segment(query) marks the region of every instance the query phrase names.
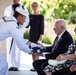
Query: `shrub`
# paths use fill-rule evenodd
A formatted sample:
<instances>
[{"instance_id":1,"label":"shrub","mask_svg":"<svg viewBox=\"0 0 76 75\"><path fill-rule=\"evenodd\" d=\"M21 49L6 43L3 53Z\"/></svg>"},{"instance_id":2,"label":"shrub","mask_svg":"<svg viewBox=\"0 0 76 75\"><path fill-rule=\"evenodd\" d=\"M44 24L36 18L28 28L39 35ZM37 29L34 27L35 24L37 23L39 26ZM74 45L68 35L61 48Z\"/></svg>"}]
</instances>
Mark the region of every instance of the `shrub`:
<instances>
[{"instance_id":1,"label":"shrub","mask_svg":"<svg viewBox=\"0 0 76 75\"><path fill-rule=\"evenodd\" d=\"M45 35L43 35L42 42L47 44L51 44L50 38Z\"/></svg>"},{"instance_id":2,"label":"shrub","mask_svg":"<svg viewBox=\"0 0 76 75\"><path fill-rule=\"evenodd\" d=\"M73 41L76 42L76 36L73 36Z\"/></svg>"},{"instance_id":3,"label":"shrub","mask_svg":"<svg viewBox=\"0 0 76 75\"><path fill-rule=\"evenodd\" d=\"M29 35L27 30L24 34L24 38L27 39L29 38Z\"/></svg>"},{"instance_id":4,"label":"shrub","mask_svg":"<svg viewBox=\"0 0 76 75\"><path fill-rule=\"evenodd\" d=\"M76 22L76 11L71 11L69 14L69 19L71 23L75 24Z\"/></svg>"},{"instance_id":5,"label":"shrub","mask_svg":"<svg viewBox=\"0 0 76 75\"><path fill-rule=\"evenodd\" d=\"M51 44L52 39L50 42L50 38L45 35L44 35L42 39L42 42L47 44ZM24 34L24 38L27 39L29 38L29 35L27 30Z\"/></svg>"}]
</instances>

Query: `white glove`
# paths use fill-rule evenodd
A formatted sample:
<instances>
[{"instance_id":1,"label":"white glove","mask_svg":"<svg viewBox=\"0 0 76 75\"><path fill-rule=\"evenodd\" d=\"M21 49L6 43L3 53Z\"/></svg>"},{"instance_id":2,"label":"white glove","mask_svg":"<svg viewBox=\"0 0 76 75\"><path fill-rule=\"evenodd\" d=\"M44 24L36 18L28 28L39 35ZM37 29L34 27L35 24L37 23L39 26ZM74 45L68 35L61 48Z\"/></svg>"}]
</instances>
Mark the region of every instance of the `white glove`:
<instances>
[{"instance_id":1,"label":"white glove","mask_svg":"<svg viewBox=\"0 0 76 75\"><path fill-rule=\"evenodd\" d=\"M30 47L31 45L31 48L36 47L40 47L42 46L34 43L31 43Z\"/></svg>"},{"instance_id":2,"label":"white glove","mask_svg":"<svg viewBox=\"0 0 76 75\"><path fill-rule=\"evenodd\" d=\"M42 41L40 40L37 41L38 44L42 44Z\"/></svg>"}]
</instances>

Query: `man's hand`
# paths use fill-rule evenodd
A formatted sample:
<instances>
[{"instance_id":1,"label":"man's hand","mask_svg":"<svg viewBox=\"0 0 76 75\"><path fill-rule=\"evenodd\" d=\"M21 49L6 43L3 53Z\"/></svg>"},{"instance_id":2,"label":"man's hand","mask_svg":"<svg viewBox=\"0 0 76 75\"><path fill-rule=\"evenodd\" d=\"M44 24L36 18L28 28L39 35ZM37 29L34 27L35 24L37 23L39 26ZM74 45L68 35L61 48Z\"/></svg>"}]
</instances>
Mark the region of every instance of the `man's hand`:
<instances>
[{"instance_id":1,"label":"man's hand","mask_svg":"<svg viewBox=\"0 0 76 75\"><path fill-rule=\"evenodd\" d=\"M70 70L71 72L76 71L76 65L72 65L70 68Z\"/></svg>"},{"instance_id":2,"label":"man's hand","mask_svg":"<svg viewBox=\"0 0 76 75\"><path fill-rule=\"evenodd\" d=\"M61 54L55 59L59 61L62 60L63 54Z\"/></svg>"}]
</instances>

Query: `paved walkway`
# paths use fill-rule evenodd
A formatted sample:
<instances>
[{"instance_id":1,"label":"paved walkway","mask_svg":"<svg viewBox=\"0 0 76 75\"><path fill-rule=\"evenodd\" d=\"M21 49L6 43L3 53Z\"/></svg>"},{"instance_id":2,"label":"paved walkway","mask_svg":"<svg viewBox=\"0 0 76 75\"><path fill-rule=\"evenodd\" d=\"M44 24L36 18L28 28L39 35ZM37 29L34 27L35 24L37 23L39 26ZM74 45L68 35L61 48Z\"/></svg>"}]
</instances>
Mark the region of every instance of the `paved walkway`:
<instances>
[{"instance_id":1,"label":"paved walkway","mask_svg":"<svg viewBox=\"0 0 76 75\"><path fill-rule=\"evenodd\" d=\"M10 71L9 70L8 75L39 75L35 72L31 72L30 70L32 67L32 56L28 54L21 51L21 65L19 69L21 71ZM42 58L44 57L39 57Z\"/></svg>"},{"instance_id":2,"label":"paved walkway","mask_svg":"<svg viewBox=\"0 0 76 75\"><path fill-rule=\"evenodd\" d=\"M19 71L10 71L9 70L8 75L37 75L37 73L36 72L32 72L28 70L21 70Z\"/></svg>"}]
</instances>

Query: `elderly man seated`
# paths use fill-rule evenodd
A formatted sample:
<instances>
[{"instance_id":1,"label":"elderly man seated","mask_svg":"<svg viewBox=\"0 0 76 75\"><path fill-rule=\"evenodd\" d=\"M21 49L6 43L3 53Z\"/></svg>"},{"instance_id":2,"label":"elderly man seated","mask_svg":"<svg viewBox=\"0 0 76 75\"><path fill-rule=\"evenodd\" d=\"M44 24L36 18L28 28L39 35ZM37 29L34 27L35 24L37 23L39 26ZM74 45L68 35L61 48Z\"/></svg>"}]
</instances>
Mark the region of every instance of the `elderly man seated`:
<instances>
[{"instance_id":1,"label":"elderly man seated","mask_svg":"<svg viewBox=\"0 0 76 75\"><path fill-rule=\"evenodd\" d=\"M76 71L76 69L75 69L76 67L75 66L76 66L76 42L73 43L68 47L68 51L62 54L60 54L56 59L55 61L61 62L61 61L66 60L66 61L58 64L56 63L57 65L52 65L50 61L48 66L45 67L44 71L46 73L46 75L76 75L76 72L71 72L71 73L68 73L71 70L71 71ZM74 29L74 31L76 35L76 28ZM67 72L68 74L66 74ZM72 66L72 65L74 65ZM70 68L70 70L69 69ZM74 67L75 67L75 68Z\"/></svg>"}]
</instances>

